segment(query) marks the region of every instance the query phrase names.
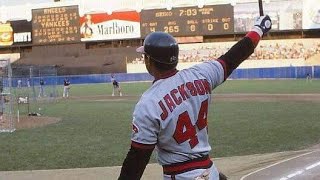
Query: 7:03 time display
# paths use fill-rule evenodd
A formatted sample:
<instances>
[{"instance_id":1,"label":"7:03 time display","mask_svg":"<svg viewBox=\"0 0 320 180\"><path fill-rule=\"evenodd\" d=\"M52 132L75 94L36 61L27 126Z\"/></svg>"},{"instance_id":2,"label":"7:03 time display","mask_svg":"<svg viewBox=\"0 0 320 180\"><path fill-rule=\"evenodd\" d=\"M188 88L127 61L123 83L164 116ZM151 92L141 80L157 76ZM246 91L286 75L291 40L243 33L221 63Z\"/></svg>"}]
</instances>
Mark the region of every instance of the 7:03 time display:
<instances>
[{"instance_id":1,"label":"7:03 time display","mask_svg":"<svg viewBox=\"0 0 320 180\"><path fill-rule=\"evenodd\" d=\"M157 31L161 31L169 33L175 36L193 36L200 35L204 36L209 35L226 34L230 34L234 33L234 28L233 7L229 3L224 5L213 5L202 7L204 8L192 7L174 8L169 11L165 9L142 10L141 15L141 33L142 37L144 37L151 32Z\"/></svg>"},{"instance_id":2,"label":"7:03 time display","mask_svg":"<svg viewBox=\"0 0 320 180\"><path fill-rule=\"evenodd\" d=\"M197 16L198 12L198 9L196 8L185 8L183 9L179 9L179 16Z\"/></svg>"}]
</instances>

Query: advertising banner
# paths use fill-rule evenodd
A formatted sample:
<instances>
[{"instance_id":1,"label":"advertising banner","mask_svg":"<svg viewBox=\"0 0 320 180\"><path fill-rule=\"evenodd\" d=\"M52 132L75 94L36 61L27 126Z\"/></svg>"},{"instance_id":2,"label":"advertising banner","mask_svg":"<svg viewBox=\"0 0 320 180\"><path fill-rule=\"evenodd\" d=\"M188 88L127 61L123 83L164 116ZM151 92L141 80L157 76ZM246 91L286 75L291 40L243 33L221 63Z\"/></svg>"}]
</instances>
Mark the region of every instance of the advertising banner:
<instances>
[{"instance_id":1,"label":"advertising banner","mask_svg":"<svg viewBox=\"0 0 320 180\"><path fill-rule=\"evenodd\" d=\"M62 7L57 7L38 9L32 9L32 26L33 44L39 45L44 44L71 43L80 41L79 24L79 13L78 6L66 6Z\"/></svg>"},{"instance_id":2,"label":"advertising banner","mask_svg":"<svg viewBox=\"0 0 320 180\"><path fill-rule=\"evenodd\" d=\"M115 12L110 15L106 13L96 14L86 14L80 18L80 22L81 26L80 28L81 36L81 41L89 41L108 40L123 39L140 38L140 14L135 11L130 11L126 12Z\"/></svg>"},{"instance_id":3,"label":"advertising banner","mask_svg":"<svg viewBox=\"0 0 320 180\"><path fill-rule=\"evenodd\" d=\"M32 23L26 20L19 20L17 21L10 21L6 23L0 24L0 47L2 46L21 45L30 44L32 41L31 35L32 27Z\"/></svg>"}]
</instances>

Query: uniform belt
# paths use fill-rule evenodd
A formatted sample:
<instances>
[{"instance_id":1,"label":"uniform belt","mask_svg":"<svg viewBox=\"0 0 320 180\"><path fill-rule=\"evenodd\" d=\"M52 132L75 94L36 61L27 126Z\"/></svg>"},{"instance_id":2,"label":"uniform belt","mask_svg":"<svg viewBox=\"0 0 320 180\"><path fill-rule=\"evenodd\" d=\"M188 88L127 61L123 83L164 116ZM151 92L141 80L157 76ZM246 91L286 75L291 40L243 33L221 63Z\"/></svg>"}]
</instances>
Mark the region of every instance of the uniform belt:
<instances>
[{"instance_id":1,"label":"uniform belt","mask_svg":"<svg viewBox=\"0 0 320 180\"><path fill-rule=\"evenodd\" d=\"M167 175L173 175L182 173L196 169L206 169L211 167L213 163L212 162L209 157L209 155L207 155L202 157L190 160L184 162L176 163L168 165L163 165L163 173Z\"/></svg>"}]
</instances>

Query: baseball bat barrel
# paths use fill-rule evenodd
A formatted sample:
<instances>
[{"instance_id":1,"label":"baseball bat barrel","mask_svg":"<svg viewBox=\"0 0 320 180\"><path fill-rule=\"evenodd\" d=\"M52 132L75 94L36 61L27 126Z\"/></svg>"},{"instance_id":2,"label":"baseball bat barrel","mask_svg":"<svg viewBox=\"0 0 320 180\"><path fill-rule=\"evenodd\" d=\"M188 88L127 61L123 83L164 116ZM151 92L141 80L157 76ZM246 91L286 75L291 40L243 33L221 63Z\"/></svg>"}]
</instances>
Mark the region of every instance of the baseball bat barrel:
<instances>
[{"instance_id":1,"label":"baseball bat barrel","mask_svg":"<svg viewBox=\"0 0 320 180\"><path fill-rule=\"evenodd\" d=\"M259 12L260 16L263 16L264 15L263 8L262 0L258 0L259 6Z\"/></svg>"}]
</instances>

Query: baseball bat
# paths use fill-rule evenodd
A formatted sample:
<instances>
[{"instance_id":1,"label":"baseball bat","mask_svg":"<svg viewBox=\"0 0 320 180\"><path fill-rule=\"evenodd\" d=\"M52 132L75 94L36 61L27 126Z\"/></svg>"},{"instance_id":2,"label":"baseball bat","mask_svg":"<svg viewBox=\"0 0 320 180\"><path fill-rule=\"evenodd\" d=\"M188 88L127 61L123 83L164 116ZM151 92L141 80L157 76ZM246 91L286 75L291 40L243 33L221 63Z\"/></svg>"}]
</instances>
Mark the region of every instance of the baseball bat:
<instances>
[{"instance_id":1,"label":"baseball bat","mask_svg":"<svg viewBox=\"0 0 320 180\"><path fill-rule=\"evenodd\" d=\"M264 15L263 8L262 0L258 0L259 6L259 12L260 16L263 16Z\"/></svg>"}]
</instances>

